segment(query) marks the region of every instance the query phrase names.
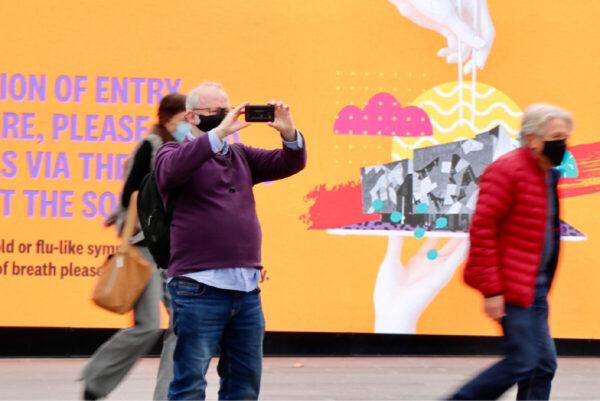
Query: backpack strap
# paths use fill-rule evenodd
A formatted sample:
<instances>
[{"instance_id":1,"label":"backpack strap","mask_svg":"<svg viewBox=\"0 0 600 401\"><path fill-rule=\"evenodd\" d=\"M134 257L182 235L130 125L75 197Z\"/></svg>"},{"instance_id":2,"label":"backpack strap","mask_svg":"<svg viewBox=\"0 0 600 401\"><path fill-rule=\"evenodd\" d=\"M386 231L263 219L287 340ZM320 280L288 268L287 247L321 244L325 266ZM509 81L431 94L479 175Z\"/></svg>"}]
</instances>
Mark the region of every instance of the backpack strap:
<instances>
[{"instance_id":1,"label":"backpack strap","mask_svg":"<svg viewBox=\"0 0 600 401\"><path fill-rule=\"evenodd\" d=\"M168 217L169 223L172 221L173 212L175 207L175 204L178 198L182 192L182 186L179 186L169 192L167 198L167 203L165 207L165 212Z\"/></svg>"}]
</instances>

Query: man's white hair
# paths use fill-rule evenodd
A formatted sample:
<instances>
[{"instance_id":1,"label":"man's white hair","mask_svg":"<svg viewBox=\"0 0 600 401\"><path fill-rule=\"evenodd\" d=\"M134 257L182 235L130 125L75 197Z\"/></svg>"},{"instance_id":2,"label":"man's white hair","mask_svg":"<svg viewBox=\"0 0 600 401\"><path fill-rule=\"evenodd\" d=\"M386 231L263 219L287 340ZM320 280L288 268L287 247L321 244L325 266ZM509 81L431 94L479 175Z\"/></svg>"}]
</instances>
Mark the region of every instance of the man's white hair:
<instances>
[{"instance_id":1,"label":"man's white hair","mask_svg":"<svg viewBox=\"0 0 600 401\"><path fill-rule=\"evenodd\" d=\"M196 108L197 108L200 101L201 95L204 89L208 87L214 87L224 91L223 87L220 83L209 81L204 81L194 89L190 91L186 98L186 111L191 111Z\"/></svg>"},{"instance_id":2,"label":"man's white hair","mask_svg":"<svg viewBox=\"0 0 600 401\"><path fill-rule=\"evenodd\" d=\"M529 106L525 111L522 117L522 121L520 135L523 142L525 135L532 134L539 136L543 136L547 123L556 118L564 120L567 123L569 132L573 130L573 121L571 113L557 106L545 103L537 103Z\"/></svg>"}]
</instances>

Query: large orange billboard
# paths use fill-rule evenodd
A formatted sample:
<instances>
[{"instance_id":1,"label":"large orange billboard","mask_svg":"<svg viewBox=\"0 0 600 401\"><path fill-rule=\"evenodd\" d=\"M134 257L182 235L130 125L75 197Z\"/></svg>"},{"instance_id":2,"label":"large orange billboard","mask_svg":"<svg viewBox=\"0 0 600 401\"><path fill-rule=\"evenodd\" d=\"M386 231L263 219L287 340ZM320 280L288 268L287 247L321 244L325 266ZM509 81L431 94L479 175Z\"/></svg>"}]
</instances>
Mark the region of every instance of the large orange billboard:
<instances>
[{"instance_id":1,"label":"large orange billboard","mask_svg":"<svg viewBox=\"0 0 600 401\"><path fill-rule=\"evenodd\" d=\"M252 1L104 1L6 1L0 8L0 121L0 326L125 327L131 317L110 314L89 301L97 269L118 243L114 230L101 224L118 203L124 163L154 121L159 98L173 91L185 93L206 79L224 84L233 104L281 99L290 104L296 125L306 137L309 164L302 173L287 180L254 187L263 231L263 261L267 272L262 291L268 331L289 331L495 335L499 329L482 314L480 296L463 284L461 271L467 242L464 226L473 205L478 172L504 149L516 146L522 109L539 100L558 104L573 112L576 124L561 186L563 233L561 265L551 296L553 335L565 338L600 338L599 313L600 276L596 250L600 245L600 220L595 215L600 199L600 140L596 119L600 56L593 51L599 32L600 3L593 1L562 2L504 1L443 2L452 12L433 27L416 15L437 10L414 9L415 2L376 0L250 2ZM402 171L415 171L436 153L458 157L439 164L439 175L423 176L413 188L414 210L401 208ZM475 178L460 189L446 183L436 210L425 201L454 166L452 160ZM255 147L280 147L279 138L268 128L256 123L234 138ZM444 215L429 227L409 219L411 214ZM455 191L466 193L458 203Z\"/></svg>"}]
</instances>

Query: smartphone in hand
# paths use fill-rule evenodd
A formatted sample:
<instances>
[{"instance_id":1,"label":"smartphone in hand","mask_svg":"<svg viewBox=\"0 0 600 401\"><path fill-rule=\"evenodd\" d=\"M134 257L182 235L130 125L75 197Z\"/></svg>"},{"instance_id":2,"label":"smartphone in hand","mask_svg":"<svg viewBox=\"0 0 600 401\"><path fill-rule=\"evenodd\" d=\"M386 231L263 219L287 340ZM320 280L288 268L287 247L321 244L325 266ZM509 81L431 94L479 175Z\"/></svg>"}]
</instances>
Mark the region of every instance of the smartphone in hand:
<instances>
[{"instance_id":1,"label":"smartphone in hand","mask_svg":"<svg viewBox=\"0 0 600 401\"><path fill-rule=\"evenodd\" d=\"M244 112L245 114L245 122L273 122L275 118L275 110L274 105L247 105Z\"/></svg>"}]
</instances>

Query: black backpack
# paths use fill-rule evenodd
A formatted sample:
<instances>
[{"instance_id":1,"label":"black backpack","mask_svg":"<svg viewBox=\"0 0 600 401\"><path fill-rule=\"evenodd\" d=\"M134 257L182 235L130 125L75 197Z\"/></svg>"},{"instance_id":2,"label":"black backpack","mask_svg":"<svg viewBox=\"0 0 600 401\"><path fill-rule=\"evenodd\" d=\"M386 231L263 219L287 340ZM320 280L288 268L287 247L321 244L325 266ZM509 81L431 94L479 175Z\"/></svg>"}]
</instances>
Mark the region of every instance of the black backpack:
<instances>
[{"instance_id":1,"label":"black backpack","mask_svg":"<svg viewBox=\"0 0 600 401\"><path fill-rule=\"evenodd\" d=\"M172 191L169 195L166 207L164 207L157 185L154 171L150 171L143 179L139 190L137 204L138 216L141 228L145 239L145 243L154 259L159 269L167 269L170 257L170 227L176 199L180 191L179 189Z\"/></svg>"}]
</instances>

